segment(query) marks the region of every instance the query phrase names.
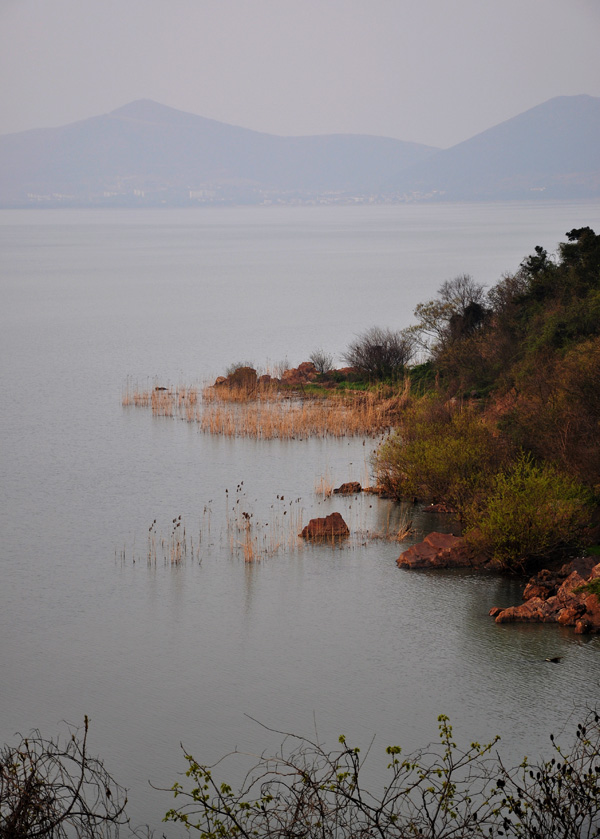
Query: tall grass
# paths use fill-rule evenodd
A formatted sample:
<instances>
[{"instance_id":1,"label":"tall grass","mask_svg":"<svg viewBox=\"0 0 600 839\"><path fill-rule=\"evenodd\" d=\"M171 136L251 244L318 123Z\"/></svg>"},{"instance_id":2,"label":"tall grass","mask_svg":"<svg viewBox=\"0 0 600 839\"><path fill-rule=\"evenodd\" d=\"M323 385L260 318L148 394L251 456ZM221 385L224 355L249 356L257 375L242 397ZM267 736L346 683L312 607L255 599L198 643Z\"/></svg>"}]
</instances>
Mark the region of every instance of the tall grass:
<instances>
[{"instance_id":1,"label":"tall grass","mask_svg":"<svg viewBox=\"0 0 600 839\"><path fill-rule=\"evenodd\" d=\"M147 531L145 548L143 538L141 550L137 548L135 538L132 546L114 552L120 562L146 563L150 568L161 564L175 568L190 562L201 564L205 551L229 554L231 559L254 563L282 555L294 554L315 547L301 538L301 531L311 518L325 515L339 505L332 506L326 493L318 503L324 507L319 511L310 502L307 510L301 498L290 498L278 495L260 517L255 514L253 502L248 498L242 481L233 492L225 491L225 508L221 526L215 529L211 506L205 504L196 534L192 536L181 515L169 520L166 527L154 519ZM400 516L392 514L392 504L389 505L387 519L374 528L372 523L373 498L363 495L341 502L342 513L351 530L349 540L326 540L325 544L334 549L359 550L371 541L399 542L413 535L411 507L401 512ZM316 550L323 549L321 543Z\"/></svg>"},{"instance_id":2,"label":"tall grass","mask_svg":"<svg viewBox=\"0 0 600 839\"><path fill-rule=\"evenodd\" d=\"M276 384L269 382L259 382L251 387L234 387L216 386L204 388L200 397L196 387L159 388L141 390L127 386L121 403L126 407L151 408L153 416L177 418L198 424L203 432L230 437L249 437L257 439L304 439L311 437L377 436L395 424L408 399L407 386L391 394L375 391L346 392L328 397L311 398L279 391Z\"/></svg>"}]
</instances>

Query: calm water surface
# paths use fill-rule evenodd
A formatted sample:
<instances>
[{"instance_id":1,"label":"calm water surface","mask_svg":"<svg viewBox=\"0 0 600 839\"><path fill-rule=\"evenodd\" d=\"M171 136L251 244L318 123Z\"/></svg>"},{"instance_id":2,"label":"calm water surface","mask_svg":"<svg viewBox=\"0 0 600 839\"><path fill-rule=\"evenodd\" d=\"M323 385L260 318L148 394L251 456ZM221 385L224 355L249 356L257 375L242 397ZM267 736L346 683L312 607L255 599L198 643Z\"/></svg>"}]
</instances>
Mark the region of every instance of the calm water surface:
<instances>
[{"instance_id":1,"label":"calm water surface","mask_svg":"<svg viewBox=\"0 0 600 839\"><path fill-rule=\"evenodd\" d=\"M600 645L554 627L498 627L487 617L488 608L517 600L518 585L462 573L411 574L396 569L397 544L362 537L364 529L384 530L406 511L370 498L320 501L313 488L326 472L334 483L366 477L373 442L363 440L267 442L215 439L201 435L195 426L120 407L125 382L202 383L235 361L300 363L318 346L339 356L355 334L374 324L399 328L409 325L415 304L434 295L441 282L465 271L489 286L541 243L551 252L572 226L600 227L599 204L508 204L473 206L172 211L0 212L1 293L0 326L1 569L0 606L0 741L36 726L52 735L63 718L76 723L90 715L92 745L118 779L131 788L131 814L156 826L172 800L147 784L170 785L184 767L178 743L209 762L233 747L259 751L271 741L246 714L275 727L311 735L316 720L321 738L334 743L340 733L362 746L376 734L375 752L392 741L411 749L435 739L437 714L449 714L459 738L484 740L499 732L508 759L537 754L577 706L596 701L600 690ZM226 526L242 509L285 542L295 523L337 508L350 522L354 536L345 550L286 548L256 564L245 564ZM173 517L181 515L201 554L177 567L146 561L148 527L156 517L159 533L168 537ZM419 529L443 529L449 522L409 511ZM563 655L561 666L546 665L545 656Z\"/></svg>"}]
</instances>

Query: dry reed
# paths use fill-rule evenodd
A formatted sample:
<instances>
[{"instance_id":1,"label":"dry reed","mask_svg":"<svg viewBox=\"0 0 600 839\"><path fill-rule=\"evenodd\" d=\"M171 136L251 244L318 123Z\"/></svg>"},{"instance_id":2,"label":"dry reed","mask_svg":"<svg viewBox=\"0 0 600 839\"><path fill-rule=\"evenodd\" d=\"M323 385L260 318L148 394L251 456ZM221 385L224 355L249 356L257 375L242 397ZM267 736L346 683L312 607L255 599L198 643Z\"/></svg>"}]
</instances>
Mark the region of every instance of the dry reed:
<instances>
[{"instance_id":1,"label":"dry reed","mask_svg":"<svg viewBox=\"0 0 600 839\"><path fill-rule=\"evenodd\" d=\"M318 398L294 396L281 392L273 382L259 382L249 386L232 387L220 386L204 387L201 399L196 387L158 387L142 390L128 384L122 398L122 406L151 407L153 416L177 418L197 423L203 432L230 437L249 437L259 439L304 439L311 437L377 436L395 426L409 398L409 384L407 380L402 390L391 396L374 391L358 391Z\"/></svg>"},{"instance_id":2,"label":"dry reed","mask_svg":"<svg viewBox=\"0 0 600 839\"><path fill-rule=\"evenodd\" d=\"M277 496L277 500L271 506L269 521L258 521L252 512L247 512L250 508L241 482L236 489L236 501L230 506L232 500L227 492L226 529L231 556L243 556L245 562L252 562L275 556L282 551L290 553L300 549L302 542L299 536L303 514L300 498L287 500L282 496Z\"/></svg>"},{"instance_id":3,"label":"dry reed","mask_svg":"<svg viewBox=\"0 0 600 839\"><path fill-rule=\"evenodd\" d=\"M178 566L189 559L201 562L200 549L202 538L201 530L196 539L186 532L186 528L181 515L171 520L168 535L158 531L157 522L155 518L148 529L145 558L148 565L156 565L160 559L166 565ZM144 558L136 553L135 539L130 555L134 564ZM118 554L121 561L126 562L129 553L125 547Z\"/></svg>"},{"instance_id":4,"label":"dry reed","mask_svg":"<svg viewBox=\"0 0 600 839\"><path fill-rule=\"evenodd\" d=\"M333 493L334 488L328 470L326 470L325 474L319 477L315 482L315 493L324 499L330 497Z\"/></svg>"},{"instance_id":5,"label":"dry reed","mask_svg":"<svg viewBox=\"0 0 600 839\"><path fill-rule=\"evenodd\" d=\"M365 530L362 535L369 540L378 540L394 542L402 542L414 534L413 523L407 510L401 512L399 520L396 521L393 527L391 526L390 515L390 510L388 513L386 525L383 530Z\"/></svg>"}]
</instances>

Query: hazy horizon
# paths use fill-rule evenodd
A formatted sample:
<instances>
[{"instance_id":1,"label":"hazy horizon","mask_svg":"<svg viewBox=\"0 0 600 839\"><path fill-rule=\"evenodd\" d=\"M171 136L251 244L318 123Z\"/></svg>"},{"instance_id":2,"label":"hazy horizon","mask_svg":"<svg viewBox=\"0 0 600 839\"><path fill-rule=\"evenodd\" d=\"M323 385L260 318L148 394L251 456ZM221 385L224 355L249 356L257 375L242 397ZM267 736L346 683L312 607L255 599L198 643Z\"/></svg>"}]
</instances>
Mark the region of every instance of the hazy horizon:
<instances>
[{"instance_id":1,"label":"hazy horizon","mask_svg":"<svg viewBox=\"0 0 600 839\"><path fill-rule=\"evenodd\" d=\"M428 0L417 7L404 0L330 0L326 1L230 0L130 0L126 5L113 0L83 5L71 0L58 0L42 5L34 0L0 0L0 134L65 124L110 112L136 99L146 99L232 125L284 136L324 134L371 134L447 148L557 96L586 94L600 97L600 4L595 0L506 0L484 4L477 0L458 0L451 6L442 0Z\"/></svg>"}]
</instances>

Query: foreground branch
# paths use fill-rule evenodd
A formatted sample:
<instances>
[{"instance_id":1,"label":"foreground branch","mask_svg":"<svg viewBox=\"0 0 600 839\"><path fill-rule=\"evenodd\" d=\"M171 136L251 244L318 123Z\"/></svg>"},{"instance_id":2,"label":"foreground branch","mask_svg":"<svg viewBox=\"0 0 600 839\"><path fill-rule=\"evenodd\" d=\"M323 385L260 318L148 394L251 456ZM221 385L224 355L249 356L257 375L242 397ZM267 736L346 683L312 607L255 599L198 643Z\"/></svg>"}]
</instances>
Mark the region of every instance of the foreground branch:
<instances>
[{"instance_id":1,"label":"foreground branch","mask_svg":"<svg viewBox=\"0 0 600 839\"><path fill-rule=\"evenodd\" d=\"M106 770L100 760L89 755L87 748L89 721L86 715L83 730L69 726L66 738L46 739L37 730L27 737L22 737L17 746L4 746L0 751L0 839L68 839L85 839L118 837L120 827L130 824L124 810L127 802L126 790L116 782Z\"/></svg>"},{"instance_id":2,"label":"foreground branch","mask_svg":"<svg viewBox=\"0 0 600 839\"><path fill-rule=\"evenodd\" d=\"M179 822L205 839L232 837L268 839L366 839L469 839L506 836L518 839L589 839L600 836L600 718L593 712L578 726L573 750L567 754L551 738L554 755L551 760L533 766L525 759L519 767L507 769L498 755L492 753L497 739L486 745L475 743L462 750L453 741L452 729L446 716L439 717L440 745L402 758L400 746L386 748L388 778L384 790L373 794L360 783L364 762L359 749L349 747L341 736L339 750L326 750L320 743L280 731L284 741L275 755L261 754L237 791L213 778L214 766L201 765L186 753L188 786L176 782L171 789L176 797L185 800L166 814L165 820ZM221 760L242 754L236 751Z\"/></svg>"}]
</instances>

